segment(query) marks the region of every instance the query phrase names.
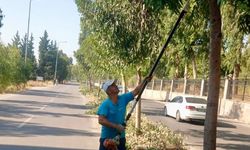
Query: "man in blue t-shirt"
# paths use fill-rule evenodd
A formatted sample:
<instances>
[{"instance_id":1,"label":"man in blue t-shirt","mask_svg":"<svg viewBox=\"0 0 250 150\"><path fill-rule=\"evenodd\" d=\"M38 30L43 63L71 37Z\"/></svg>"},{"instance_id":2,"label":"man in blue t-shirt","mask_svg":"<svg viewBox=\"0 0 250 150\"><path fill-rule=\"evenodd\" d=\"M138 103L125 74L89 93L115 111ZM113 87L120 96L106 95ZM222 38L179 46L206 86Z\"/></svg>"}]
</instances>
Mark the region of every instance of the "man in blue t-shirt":
<instances>
[{"instance_id":1,"label":"man in blue t-shirt","mask_svg":"<svg viewBox=\"0 0 250 150\"><path fill-rule=\"evenodd\" d=\"M104 141L107 139L111 139L118 135L119 133L121 134L119 143L120 143L118 146L118 150L126 150L125 143L126 143L125 134L125 128L122 124L125 122L126 108L127 104L134 99L134 98L139 92L142 87L142 84L140 84L132 91L118 96L119 90L116 84L116 80L108 80L102 85L102 89L107 93L108 97L108 98L103 101L99 108L97 113L99 117L98 118L99 123L102 125L100 141L100 145L99 150L107 150L104 146ZM150 81L152 77L147 77L146 80Z\"/></svg>"}]
</instances>

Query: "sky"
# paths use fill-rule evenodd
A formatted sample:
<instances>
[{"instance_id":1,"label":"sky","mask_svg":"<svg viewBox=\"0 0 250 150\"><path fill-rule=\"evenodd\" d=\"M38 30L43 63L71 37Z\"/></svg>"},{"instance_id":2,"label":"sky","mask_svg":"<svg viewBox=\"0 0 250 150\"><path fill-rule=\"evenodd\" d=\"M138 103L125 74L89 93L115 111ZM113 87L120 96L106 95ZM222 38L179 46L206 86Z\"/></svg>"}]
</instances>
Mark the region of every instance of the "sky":
<instances>
[{"instance_id":1,"label":"sky","mask_svg":"<svg viewBox=\"0 0 250 150\"><path fill-rule=\"evenodd\" d=\"M40 39L43 35L45 30L47 31L50 40L57 41L59 49L74 59L75 64L75 58L73 56L73 52L79 48L78 41L80 30L80 16L77 10L77 7L74 0L31 0L30 24L29 32L33 34L34 40L34 50L36 58L38 58L38 48ZM0 37L1 42L5 44L11 43L14 36L18 31L21 38L27 33L28 24L29 2L30 0L0 0L0 8L2 9L4 17L2 21L3 25L0 29L1 34Z\"/></svg>"}]
</instances>

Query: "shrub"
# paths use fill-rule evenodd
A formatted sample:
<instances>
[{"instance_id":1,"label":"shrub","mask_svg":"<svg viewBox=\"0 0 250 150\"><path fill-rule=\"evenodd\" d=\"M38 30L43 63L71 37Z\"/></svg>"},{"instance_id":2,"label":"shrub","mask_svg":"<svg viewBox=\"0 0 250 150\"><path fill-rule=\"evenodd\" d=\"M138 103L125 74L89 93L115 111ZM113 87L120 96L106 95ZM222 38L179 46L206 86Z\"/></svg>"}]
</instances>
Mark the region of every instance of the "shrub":
<instances>
[{"instance_id":1,"label":"shrub","mask_svg":"<svg viewBox=\"0 0 250 150\"><path fill-rule=\"evenodd\" d=\"M131 116L131 120L129 120L126 130L127 131L126 135L127 143L127 148L130 149L156 150L182 150L184 146L182 137L178 134L175 134L162 124L158 123L154 123L150 121L144 116L145 117L142 117L141 127L141 131L138 133L137 129L135 127L135 118Z\"/></svg>"}]
</instances>

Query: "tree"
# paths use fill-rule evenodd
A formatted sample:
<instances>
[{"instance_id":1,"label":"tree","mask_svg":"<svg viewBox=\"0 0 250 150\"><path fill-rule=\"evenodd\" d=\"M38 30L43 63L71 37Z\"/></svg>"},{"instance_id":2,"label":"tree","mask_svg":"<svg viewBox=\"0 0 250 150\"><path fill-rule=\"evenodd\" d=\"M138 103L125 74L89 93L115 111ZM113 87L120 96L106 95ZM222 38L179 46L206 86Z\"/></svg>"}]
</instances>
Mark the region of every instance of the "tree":
<instances>
[{"instance_id":1,"label":"tree","mask_svg":"<svg viewBox=\"0 0 250 150\"><path fill-rule=\"evenodd\" d=\"M30 39L29 38L26 42L26 34L21 40L18 31L17 32L13 38L12 40L12 44L10 44L20 50L20 54L23 60L25 59L25 52L26 44L27 41L28 43L27 52L27 62L26 69L24 65L24 67L25 73L27 77L27 79L32 79L33 81L36 77L37 67L36 59L34 53L34 39L32 33Z\"/></svg>"},{"instance_id":2,"label":"tree","mask_svg":"<svg viewBox=\"0 0 250 150\"><path fill-rule=\"evenodd\" d=\"M55 77L55 69L56 61L58 58L57 67L57 71L56 78L57 78L59 82L61 82L66 79L66 78L68 74L69 68L68 66L72 64L72 58L70 58L65 54L61 51L59 51L57 46L57 42L49 39L47 31L45 31L43 37L40 38L39 47L39 63L38 74L39 76L43 76L45 80L53 80ZM57 54L58 52L58 56Z\"/></svg>"},{"instance_id":3,"label":"tree","mask_svg":"<svg viewBox=\"0 0 250 150\"><path fill-rule=\"evenodd\" d=\"M1 72L0 73L0 91L1 91L7 87L11 83L10 76L11 78L11 73L9 69L11 68L11 64L8 59L7 55L8 53L7 54L8 49L4 46L1 43L0 46L0 65L1 63L0 68Z\"/></svg>"},{"instance_id":4,"label":"tree","mask_svg":"<svg viewBox=\"0 0 250 150\"><path fill-rule=\"evenodd\" d=\"M122 73L122 78L124 78L124 69L131 67L136 67L137 69L138 81L141 82L141 70L147 70L151 66L152 60L152 56L157 56L156 54L161 43L159 43L160 39L158 27L160 10L164 8L163 4L159 3L156 5L150 1L114 1L110 2L104 1L99 1L77 0L76 3L83 17L82 21L83 29L89 29L90 32L96 33L99 40L99 45L107 48L107 54L112 58L112 62L114 66L120 66L116 68L123 68L117 71ZM140 111L140 102L138 105Z\"/></svg>"},{"instance_id":5,"label":"tree","mask_svg":"<svg viewBox=\"0 0 250 150\"><path fill-rule=\"evenodd\" d=\"M128 66L141 68L144 74L154 61L158 53L158 49L163 40L161 42L162 32L168 31L175 20L173 13L177 12L181 5L181 1L168 1L162 0L156 1L152 0L122 1L103 1L77 0L78 11L83 15L81 19L82 27L82 33L80 40L84 41L90 35L95 35L98 45L105 48L101 48L102 52L107 54L117 63L126 67ZM156 74L162 76L171 74L169 72L176 72L175 77L181 77L187 65L188 60L192 59L199 63L200 72L204 72L204 63L209 56L209 91L205 126L204 143L204 149L216 149L216 131L219 91L220 79L221 43L222 39L220 6L223 6L227 2L231 2L233 7L239 12L239 16L236 18L239 30L245 33L249 33L249 1L245 0L200 0L198 1L191 1L191 12L185 20L185 24L181 26L179 31L171 42L169 49L173 54L162 59L163 63L167 61L167 65L176 66L169 69L164 64L160 64L160 69L164 69L164 73L158 72ZM88 66L89 61L83 62ZM171 10L167 12L166 6ZM88 45L90 51L92 50L90 45ZM231 56L236 56L234 52ZM193 71L194 76L197 72ZM244 53L245 57L248 54ZM182 38L187 36L187 38Z\"/></svg>"},{"instance_id":6,"label":"tree","mask_svg":"<svg viewBox=\"0 0 250 150\"><path fill-rule=\"evenodd\" d=\"M21 41L18 30L17 32L12 40L12 46L13 46L19 49L21 44Z\"/></svg>"},{"instance_id":7,"label":"tree","mask_svg":"<svg viewBox=\"0 0 250 150\"><path fill-rule=\"evenodd\" d=\"M239 16L237 20L238 24L238 26L240 29L242 31L247 34L249 34L250 32L250 20L249 22L250 14L250 1L246 0L226 0L229 1L232 5L233 3L234 8L239 12Z\"/></svg>"},{"instance_id":8,"label":"tree","mask_svg":"<svg viewBox=\"0 0 250 150\"><path fill-rule=\"evenodd\" d=\"M209 9L210 31L210 43L209 72L209 81L208 85L209 89L208 93L206 117L205 123L204 134L204 150L215 150L216 148L216 131L217 123L218 101L219 97L220 81L220 63L221 41L222 37L221 26L221 18L220 7L216 0L210 0L209 2L208 0Z\"/></svg>"},{"instance_id":9,"label":"tree","mask_svg":"<svg viewBox=\"0 0 250 150\"><path fill-rule=\"evenodd\" d=\"M29 79L35 80L36 78L37 66L36 59L34 53L34 38L32 33L29 40L28 38L27 40L27 36L25 33L25 35L21 40L19 48L20 49L22 58L25 59L25 54L26 46L27 44L27 66L29 66L28 72L27 74ZM14 41L16 37L14 37L13 41Z\"/></svg>"},{"instance_id":10,"label":"tree","mask_svg":"<svg viewBox=\"0 0 250 150\"><path fill-rule=\"evenodd\" d=\"M239 20L240 15L238 10L234 8L232 2L227 2L227 3L223 5L222 10L223 19L224 39L224 54L223 65L227 67L227 69L226 73L230 74L233 73L233 79L237 79L239 76L241 65L241 60L242 50L244 46L243 44L244 34L242 30L240 30L239 26L239 22L238 22L234 20Z\"/></svg>"},{"instance_id":11,"label":"tree","mask_svg":"<svg viewBox=\"0 0 250 150\"><path fill-rule=\"evenodd\" d=\"M7 87L11 85L15 85L18 86L22 83L26 83L27 79L28 81L27 75L27 71L28 67L25 66L19 51L20 50L15 47L10 45L6 46L0 45L0 71L1 69L0 76L0 91L4 90Z\"/></svg>"},{"instance_id":12,"label":"tree","mask_svg":"<svg viewBox=\"0 0 250 150\"><path fill-rule=\"evenodd\" d=\"M70 58L65 54L61 51L59 51L58 65L57 78L59 82L61 82L66 79L69 74L70 71L69 68L70 70L69 66L72 65L72 58Z\"/></svg>"},{"instance_id":13,"label":"tree","mask_svg":"<svg viewBox=\"0 0 250 150\"><path fill-rule=\"evenodd\" d=\"M221 23L220 2L219 4L217 0L212 0L208 1L209 8L210 28L210 61L209 86L208 99L206 116L204 138L204 149L208 150L212 150L216 149L216 133L217 121L218 101L219 97L220 73L220 62L221 42L222 38L221 27ZM233 2L235 8L239 10L242 14L240 18L244 18L248 16L250 12L249 1L245 1L237 0L235 1L227 0ZM248 27L244 26L246 24L250 25L246 18L242 23L241 21L243 20L239 19L240 24L241 30L245 32L249 32L249 25ZM226 0L224 1L221 2L227 2ZM241 26L243 23L244 25L242 26Z\"/></svg>"},{"instance_id":14,"label":"tree","mask_svg":"<svg viewBox=\"0 0 250 150\"><path fill-rule=\"evenodd\" d=\"M30 39L29 41L28 39L28 44L27 53L28 63L30 64L31 68L31 74L29 75L29 79L31 79L35 80L37 75L37 64L34 52L34 41L33 43L34 39L33 34L31 34Z\"/></svg>"},{"instance_id":15,"label":"tree","mask_svg":"<svg viewBox=\"0 0 250 150\"><path fill-rule=\"evenodd\" d=\"M38 74L39 76L43 76L44 78L45 72L45 68L46 60L45 62L46 53L47 53L49 48L49 44L50 40L48 38L48 34L46 30L45 29L43 37L40 38L39 47L39 59Z\"/></svg>"}]
</instances>

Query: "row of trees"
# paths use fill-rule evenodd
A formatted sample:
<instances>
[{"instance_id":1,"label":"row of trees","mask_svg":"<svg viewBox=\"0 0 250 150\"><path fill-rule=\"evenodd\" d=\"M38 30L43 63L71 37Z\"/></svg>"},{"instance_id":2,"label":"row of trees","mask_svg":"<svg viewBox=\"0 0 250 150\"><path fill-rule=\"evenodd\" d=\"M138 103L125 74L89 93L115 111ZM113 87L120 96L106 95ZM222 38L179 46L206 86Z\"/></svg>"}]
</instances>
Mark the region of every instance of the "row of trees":
<instances>
[{"instance_id":1,"label":"row of trees","mask_svg":"<svg viewBox=\"0 0 250 150\"><path fill-rule=\"evenodd\" d=\"M144 76L148 71L158 54L159 50L172 27L177 17L175 13L182 4L178 1L173 3L165 4L164 1L155 4L150 1L132 1L94 2L87 0L76 0L79 10L82 15L82 19L80 41L81 48L75 54L80 64L86 69L85 74L91 74L92 77L108 76L107 72L113 75L120 75L125 73L129 77L137 71L137 75L141 70ZM208 78L209 43L210 29L211 23L208 18L208 10L200 7L201 1L192 1L189 12L180 26L171 43L166 54L163 58L156 74L157 78ZM248 11L239 9L245 6L243 2L235 2L230 0L224 2L221 6L223 24L222 28L223 30L221 75L226 76L231 75L236 78L247 75L250 65L248 61L250 51L248 45L249 41L247 32L240 28L243 26L240 21Z\"/></svg>"},{"instance_id":2,"label":"row of trees","mask_svg":"<svg viewBox=\"0 0 250 150\"><path fill-rule=\"evenodd\" d=\"M56 41L51 40L48 38L48 34L45 30L43 37L40 38L39 47L39 58L37 63L34 53L34 39L32 34L28 39L26 34L22 39L17 31L15 35L12 40L12 43L10 43L6 46L0 43L0 91L4 90L7 87L11 85L15 85L19 86L21 83L25 83L29 80L35 80L37 76L42 76L46 80L53 80L55 77L55 70L56 58L58 54L57 78L59 82L65 80L68 76L70 69L71 64L72 66L72 58L70 58L64 53L60 50L58 48ZM25 63L25 54L26 44L27 46L27 59ZM2 20L0 20L0 24L2 25Z\"/></svg>"},{"instance_id":3,"label":"row of trees","mask_svg":"<svg viewBox=\"0 0 250 150\"><path fill-rule=\"evenodd\" d=\"M58 49L57 42L49 39L48 36L48 34L45 30L43 37L40 38L39 47L39 63L37 73L40 76L44 77L45 80L54 80L56 61L56 57L58 56L58 64L56 77L58 80L60 82L67 78L70 71L70 66L71 66L73 61L71 57L70 59L63 51Z\"/></svg>"},{"instance_id":4,"label":"row of trees","mask_svg":"<svg viewBox=\"0 0 250 150\"><path fill-rule=\"evenodd\" d=\"M217 112L220 76L227 76L231 74L234 78L247 75L250 69L249 56L250 51L249 42L249 32L250 2L246 0L190 0L190 10L179 27L171 42L165 55L162 59L155 76L161 78L209 78L209 90L207 116L205 130L204 149L215 149L217 116ZM81 15L81 33L79 42L80 48L75 54L78 62L81 67L86 78L91 82L91 78L100 78L115 77L120 75L125 84L125 78L131 78L136 72L140 82L141 74L145 75L154 62L163 43L166 36L171 29L177 18L177 15L184 1L180 0L161 1L145 0L134 0L124 1L122 0L110 1L75 0Z\"/></svg>"}]
</instances>

